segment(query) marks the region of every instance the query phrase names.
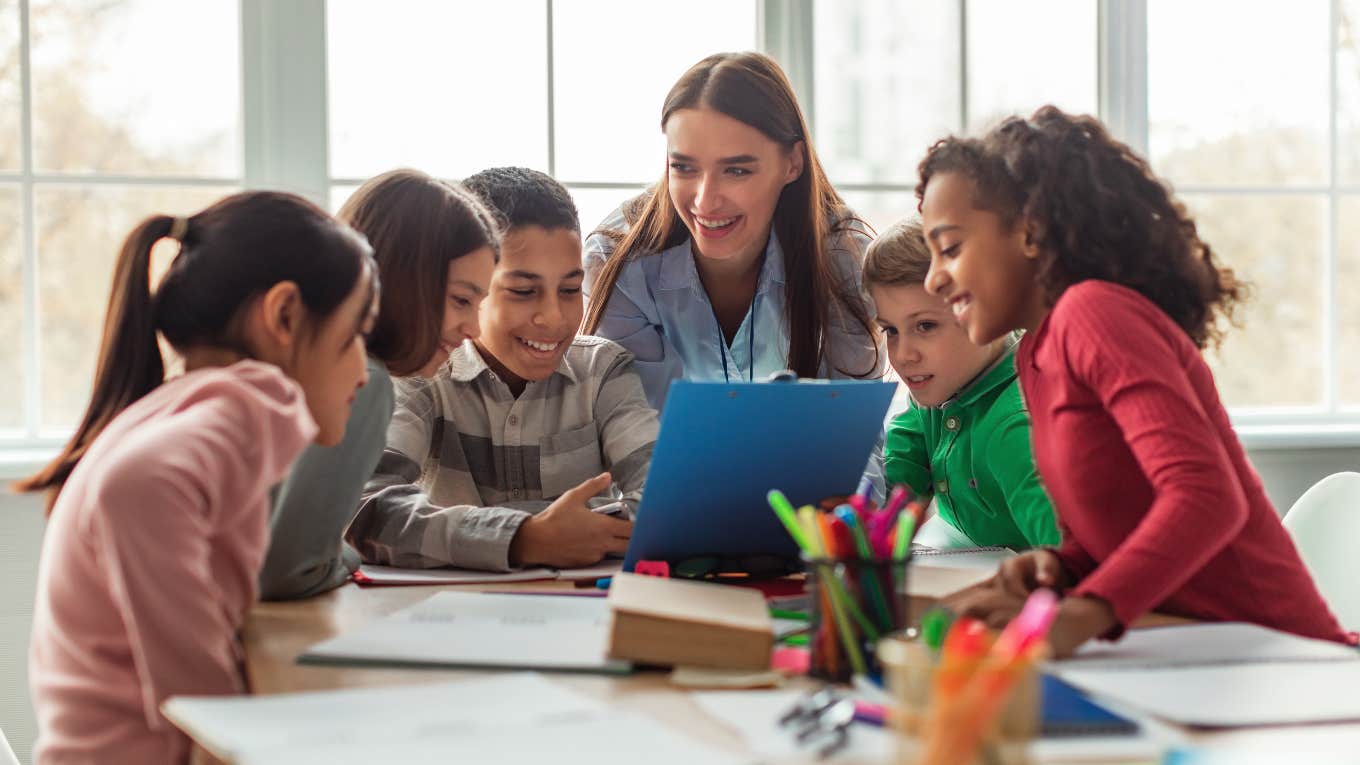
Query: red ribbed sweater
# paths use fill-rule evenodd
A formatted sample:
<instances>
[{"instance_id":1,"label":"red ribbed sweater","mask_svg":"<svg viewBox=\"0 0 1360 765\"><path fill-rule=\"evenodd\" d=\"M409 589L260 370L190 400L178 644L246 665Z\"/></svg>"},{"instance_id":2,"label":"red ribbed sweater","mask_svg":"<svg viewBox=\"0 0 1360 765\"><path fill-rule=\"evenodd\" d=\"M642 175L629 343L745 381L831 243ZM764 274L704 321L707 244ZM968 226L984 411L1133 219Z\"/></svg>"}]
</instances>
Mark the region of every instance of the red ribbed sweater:
<instances>
[{"instance_id":1,"label":"red ribbed sweater","mask_svg":"<svg viewBox=\"0 0 1360 765\"><path fill-rule=\"evenodd\" d=\"M1151 610L1213 621L1246 621L1310 637L1348 642L1348 638L1320 596L1233 431L1207 365L1193 342L1163 311L1137 291L1093 279L1067 288L1040 327L1022 340L1015 365L1031 417L1036 465L1055 507L1064 540L1057 555L1079 583L1070 594L1099 596L1110 603L1121 626L1106 637L1117 637L1123 626Z\"/></svg>"}]
</instances>

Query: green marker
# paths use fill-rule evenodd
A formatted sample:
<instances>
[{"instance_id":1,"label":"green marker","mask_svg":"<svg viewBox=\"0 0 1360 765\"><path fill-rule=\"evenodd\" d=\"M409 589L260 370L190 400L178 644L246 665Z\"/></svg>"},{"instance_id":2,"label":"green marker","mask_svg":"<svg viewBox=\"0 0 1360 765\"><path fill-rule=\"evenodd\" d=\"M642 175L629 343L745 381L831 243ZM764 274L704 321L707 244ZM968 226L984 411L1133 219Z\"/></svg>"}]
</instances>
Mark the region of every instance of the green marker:
<instances>
[{"instance_id":1,"label":"green marker","mask_svg":"<svg viewBox=\"0 0 1360 765\"><path fill-rule=\"evenodd\" d=\"M791 504L782 492L776 489L768 492L767 500L779 519L800 549L809 551L808 541L796 516L796 512Z\"/></svg>"},{"instance_id":2,"label":"green marker","mask_svg":"<svg viewBox=\"0 0 1360 765\"><path fill-rule=\"evenodd\" d=\"M926 646L935 651L939 651L943 643L945 635L952 623L952 615L945 609L937 607L929 610L922 616L921 625L921 637Z\"/></svg>"}]
</instances>

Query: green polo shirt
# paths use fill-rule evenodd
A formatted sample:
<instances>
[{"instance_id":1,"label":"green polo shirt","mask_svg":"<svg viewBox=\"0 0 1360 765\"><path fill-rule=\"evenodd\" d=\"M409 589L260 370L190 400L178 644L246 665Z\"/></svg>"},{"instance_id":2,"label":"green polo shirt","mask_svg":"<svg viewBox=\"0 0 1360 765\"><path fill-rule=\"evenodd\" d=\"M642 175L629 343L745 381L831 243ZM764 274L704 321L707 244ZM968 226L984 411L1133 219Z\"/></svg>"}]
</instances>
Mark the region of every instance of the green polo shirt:
<instances>
[{"instance_id":1,"label":"green polo shirt","mask_svg":"<svg viewBox=\"0 0 1360 765\"><path fill-rule=\"evenodd\" d=\"M1060 540L1052 506L1042 486L1032 457L1029 418L1019 390L1014 363L1016 343L1011 340L1001 359L941 407L923 408L914 404L889 425L885 445L885 477L888 484L908 484L917 495L936 494L938 515L980 546L1003 546L1016 549L1059 544Z\"/></svg>"}]
</instances>

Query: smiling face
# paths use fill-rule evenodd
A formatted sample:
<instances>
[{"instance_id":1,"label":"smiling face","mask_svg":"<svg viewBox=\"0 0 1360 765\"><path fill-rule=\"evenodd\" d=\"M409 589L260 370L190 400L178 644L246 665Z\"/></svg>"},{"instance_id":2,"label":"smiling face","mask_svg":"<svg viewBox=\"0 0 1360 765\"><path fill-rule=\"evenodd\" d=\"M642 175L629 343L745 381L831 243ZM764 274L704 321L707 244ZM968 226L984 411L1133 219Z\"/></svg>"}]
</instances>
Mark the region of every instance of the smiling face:
<instances>
[{"instance_id":1,"label":"smiling face","mask_svg":"<svg viewBox=\"0 0 1360 765\"><path fill-rule=\"evenodd\" d=\"M546 379L554 372L578 331L584 312L583 295L582 241L578 232L563 228L545 229L535 224L512 229L503 237L500 262L492 279L491 293L482 306L481 336L476 342L488 364L516 390L528 381Z\"/></svg>"},{"instance_id":2,"label":"smiling face","mask_svg":"<svg viewBox=\"0 0 1360 765\"><path fill-rule=\"evenodd\" d=\"M985 345L1016 329L1035 329L1047 311L1037 279L1038 251L1021 220L1008 228L996 213L974 207L973 181L959 172L944 172L930 178L921 205L923 227L931 254L931 267L925 283L926 290L944 300L975 345Z\"/></svg>"},{"instance_id":3,"label":"smiling face","mask_svg":"<svg viewBox=\"0 0 1360 765\"><path fill-rule=\"evenodd\" d=\"M676 110L665 124L668 158L667 186L672 203L691 235L697 255L713 260L754 259L764 250L776 205L784 186L800 177L804 166L802 142L786 148L747 124L716 111L702 108Z\"/></svg>"},{"instance_id":4,"label":"smiling face","mask_svg":"<svg viewBox=\"0 0 1360 765\"><path fill-rule=\"evenodd\" d=\"M443 318L439 343L433 356L416 374L423 377L432 377L447 359L450 353L468 339L476 339L480 334L479 309L488 292L496 263L495 252L487 246L450 261L447 267L446 285Z\"/></svg>"},{"instance_id":5,"label":"smiling face","mask_svg":"<svg viewBox=\"0 0 1360 765\"><path fill-rule=\"evenodd\" d=\"M921 284L889 285L876 284L869 289L877 309L877 322L884 332L890 362L919 405L933 407L943 404L992 363L1000 354L1001 344L981 347L972 343L943 300L927 293Z\"/></svg>"}]
</instances>

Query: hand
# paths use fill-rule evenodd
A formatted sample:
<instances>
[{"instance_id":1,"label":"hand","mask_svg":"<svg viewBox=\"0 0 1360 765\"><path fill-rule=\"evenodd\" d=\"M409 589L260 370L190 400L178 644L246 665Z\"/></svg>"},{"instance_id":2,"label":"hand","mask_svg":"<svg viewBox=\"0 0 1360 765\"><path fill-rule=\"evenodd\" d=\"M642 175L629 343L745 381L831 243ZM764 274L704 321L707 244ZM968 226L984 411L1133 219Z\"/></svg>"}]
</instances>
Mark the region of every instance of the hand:
<instances>
[{"instance_id":1,"label":"hand","mask_svg":"<svg viewBox=\"0 0 1360 765\"><path fill-rule=\"evenodd\" d=\"M1000 566L995 579L997 585L1012 595L1023 599L1036 589L1047 588L1060 592L1073 584L1055 553L1050 550L1038 549L1029 551L1005 560Z\"/></svg>"},{"instance_id":2,"label":"hand","mask_svg":"<svg viewBox=\"0 0 1360 765\"><path fill-rule=\"evenodd\" d=\"M1102 635L1118 625L1118 620L1110 604L1102 598L1087 596L1065 598L1050 629L1048 639L1052 658L1065 658L1072 655L1078 647L1092 638Z\"/></svg>"},{"instance_id":3,"label":"hand","mask_svg":"<svg viewBox=\"0 0 1360 765\"><path fill-rule=\"evenodd\" d=\"M1021 611L1027 596L1019 595L1011 592L999 583L999 574L989 579L943 598L940 604L958 616L966 616L978 619L993 629L1001 629Z\"/></svg>"},{"instance_id":4,"label":"hand","mask_svg":"<svg viewBox=\"0 0 1360 765\"><path fill-rule=\"evenodd\" d=\"M609 553L625 553L631 533L633 522L591 512L587 500L609 488L612 480L610 474L605 473L588 480L567 491L540 513L523 521L511 542L508 556L512 565L544 565L563 568L587 566L597 563Z\"/></svg>"}]
</instances>

